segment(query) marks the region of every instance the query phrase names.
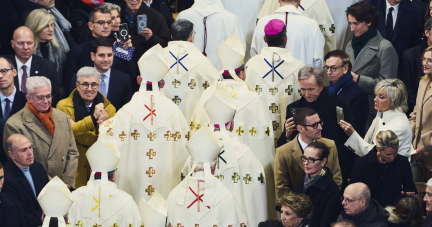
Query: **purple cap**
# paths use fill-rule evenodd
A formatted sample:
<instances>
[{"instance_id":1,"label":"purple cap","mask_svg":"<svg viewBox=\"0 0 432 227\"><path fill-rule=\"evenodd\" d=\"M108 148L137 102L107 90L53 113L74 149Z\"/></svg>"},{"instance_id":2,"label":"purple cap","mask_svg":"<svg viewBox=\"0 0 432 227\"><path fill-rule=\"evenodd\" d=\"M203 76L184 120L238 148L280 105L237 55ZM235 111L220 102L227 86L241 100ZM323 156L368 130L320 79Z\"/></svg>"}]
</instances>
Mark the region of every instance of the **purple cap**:
<instances>
[{"instance_id":1,"label":"purple cap","mask_svg":"<svg viewBox=\"0 0 432 227\"><path fill-rule=\"evenodd\" d=\"M266 25L264 29L265 35L276 35L282 32L283 29L285 25L281 20L277 19L271 19Z\"/></svg>"}]
</instances>

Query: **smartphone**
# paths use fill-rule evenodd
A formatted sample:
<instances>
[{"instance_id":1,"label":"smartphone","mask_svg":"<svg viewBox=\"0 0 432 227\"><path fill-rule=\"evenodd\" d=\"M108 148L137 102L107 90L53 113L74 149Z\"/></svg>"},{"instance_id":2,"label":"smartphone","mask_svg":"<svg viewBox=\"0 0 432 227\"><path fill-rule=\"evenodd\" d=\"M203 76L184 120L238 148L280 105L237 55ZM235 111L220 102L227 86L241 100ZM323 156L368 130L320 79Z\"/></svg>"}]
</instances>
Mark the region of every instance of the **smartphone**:
<instances>
[{"instance_id":1,"label":"smartphone","mask_svg":"<svg viewBox=\"0 0 432 227\"><path fill-rule=\"evenodd\" d=\"M128 24L126 23L124 23L119 25L119 31L117 33L117 38L122 42L127 42L129 39Z\"/></svg>"},{"instance_id":2,"label":"smartphone","mask_svg":"<svg viewBox=\"0 0 432 227\"><path fill-rule=\"evenodd\" d=\"M295 108L293 107L290 109L291 111L292 116L294 116L296 112L297 112L299 108Z\"/></svg>"},{"instance_id":3,"label":"smartphone","mask_svg":"<svg viewBox=\"0 0 432 227\"><path fill-rule=\"evenodd\" d=\"M340 124L340 120L344 120L344 115L343 108L342 108L338 106L336 107L337 119L337 124Z\"/></svg>"},{"instance_id":4,"label":"smartphone","mask_svg":"<svg viewBox=\"0 0 432 227\"><path fill-rule=\"evenodd\" d=\"M147 28L147 15L145 14L141 14L143 15L138 15L137 17L137 21L138 27L137 25L138 30L138 34L140 34L143 29Z\"/></svg>"}]
</instances>

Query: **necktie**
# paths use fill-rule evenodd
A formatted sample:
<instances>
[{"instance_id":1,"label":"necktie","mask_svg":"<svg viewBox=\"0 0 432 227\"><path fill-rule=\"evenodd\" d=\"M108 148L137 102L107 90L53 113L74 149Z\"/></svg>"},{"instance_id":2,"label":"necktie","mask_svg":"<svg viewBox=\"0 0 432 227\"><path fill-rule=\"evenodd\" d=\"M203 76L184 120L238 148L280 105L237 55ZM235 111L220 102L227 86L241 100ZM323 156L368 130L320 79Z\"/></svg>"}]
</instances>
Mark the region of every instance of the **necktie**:
<instances>
[{"instance_id":1,"label":"necktie","mask_svg":"<svg viewBox=\"0 0 432 227\"><path fill-rule=\"evenodd\" d=\"M86 107L88 112L92 111L91 110L91 107Z\"/></svg>"},{"instance_id":2,"label":"necktie","mask_svg":"<svg viewBox=\"0 0 432 227\"><path fill-rule=\"evenodd\" d=\"M7 98L6 97L4 101L6 102L6 103L3 115L3 119L8 119L8 118L10 114L11 109L10 106L10 100Z\"/></svg>"},{"instance_id":3,"label":"necktie","mask_svg":"<svg viewBox=\"0 0 432 227\"><path fill-rule=\"evenodd\" d=\"M107 90L106 87L105 78L107 77L103 74L101 74L101 80L100 84L99 91L100 92L106 97L107 97L106 94L107 93L106 90Z\"/></svg>"},{"instance_id":4,"label":"necktie","mask_svg":"<svg viewBox=\"0 0 432 227\"><path fill-rule=\"evenodd\" d=\"M21 88L20 90L24 93L26 93L26 83L28 75L26 70L27 68L27 66L25 65L22 66L23 72L21 82Z\"/></svg>"},{"instance_id":5,"label":"necktie","mask_svg":"<svg viewBox=\"0 0 432 227\"><path fill-rule=\"evenodd\" d=\"M386 28L388 36L388 40L391 42L392 41L393 31L393 18L392 13L394 9L395 8L391 7L390 6L389 11L387 15L387 23Z\"/></svg>"}]
</instances>

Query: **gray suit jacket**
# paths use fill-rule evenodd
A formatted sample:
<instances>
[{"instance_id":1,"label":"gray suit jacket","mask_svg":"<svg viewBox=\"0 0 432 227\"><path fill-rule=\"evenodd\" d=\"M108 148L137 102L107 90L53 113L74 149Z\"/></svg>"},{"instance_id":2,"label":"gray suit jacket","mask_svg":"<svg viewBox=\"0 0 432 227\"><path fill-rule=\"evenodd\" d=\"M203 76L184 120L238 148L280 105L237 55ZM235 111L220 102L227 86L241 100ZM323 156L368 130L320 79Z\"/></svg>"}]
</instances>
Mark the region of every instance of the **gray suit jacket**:
<instances>
[{"instance_id":1,"label":"gray suit jacket","mask_svg":"<svg viewBox=\"0 0 432 227\"><path fill-rule=\"evenodd\" d=\"M376 85L380 80L393 78L397 78L398 66L398 57L396 51L390 42L382 37L378 31L377 35L369 40L355 59L354 56L354 51L352 47L351 41L347 44L346 51L349 56L350 56L352 64L352 71L360 76L358 83L361 88L368 94L369 100L369 110L370 114L376 114L376 110L374 108L374 103L373 99L375 98L374 89Z\"/></svg>"},{"instance_id":2,"label":"gray suit jacket","mask_svg":"<svg viewBox=\"0 0 432 227\"><path fill-rule=\"evenodd\" d=\"M33 113L29 109L27 104L23 109L10 117L5 124L3 137L5 142L11 134L21 134L25 136L29 139L33 146L34 160L42 164L50 179L55 176L57 176L64 181L64 183L74 187L75 183L75 176L78 164L78 152L74 136L68 116L63 112L54 108L52 116L55 123L55 127L54 136L51 135ZM6 142L3 146L6 152L7 150Z\"/></svg>"}]
</instances>

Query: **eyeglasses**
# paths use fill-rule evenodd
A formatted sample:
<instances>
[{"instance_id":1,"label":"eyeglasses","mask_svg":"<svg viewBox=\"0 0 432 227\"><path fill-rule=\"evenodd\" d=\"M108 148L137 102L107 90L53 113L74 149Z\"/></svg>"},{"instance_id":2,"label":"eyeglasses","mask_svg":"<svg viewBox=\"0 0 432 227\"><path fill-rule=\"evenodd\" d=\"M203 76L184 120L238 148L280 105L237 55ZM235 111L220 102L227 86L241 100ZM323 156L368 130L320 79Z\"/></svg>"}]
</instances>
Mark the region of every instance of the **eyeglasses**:
<instances>
[{"instance_id":1,"label":"eyeglasses","mask_svg":"<svg viewBox=\"0 0 432 227\"><path fill-rule=\"evenodd\" d=\"M432 59L428 59L423 57L419 59L422 61L420 62L425 63L423 62L427 61L427 64L432 64Z\"/></svg>"},{"instance_id":2,"label":"eyeglasses","mask_svg":"<svg viewBox=\"0 0 432 227\"><path fill-rule=\"evenodd\" d=\"M346 201L347 204L350 204L356 201L362 200L360 199L352 200L344 197L342 202Z\"/></svg>"},{"instance_id":3,"label":"eyeglasses","mask_svg":"<svg viewBox=\"0 0 432 227\"><path fill-rule=\"evenodd\" d=\"M316 91L316 88L305 89L301 88L301 92L304 93L308 92L313 93Z\"/></svg>"},{"instance_id":4,"label":"eyeglasses","mask_svg":"<svg viewBox=\"0 0 432 227\"><path fill-rule=\"evenodd\" d=\"M6 75L7 72L11 70L12 70L12 68L8 69L6 68L2 68L4 69L0 69L0 72L2 75Z\"/></svg>"},{"instance_id":5,"label":"eyeglasses","mask_svg":"<svg viewBox=\"0 0 432 227\"><path fill-rule=\"evenodd\" d=\"M97 83L91 83L93 84L86 83L80 84L82 83L77 82L83 89L87 89L91 86L92 89L94 89L98 88L99 84Z\"/></svg>"},{"instance_id":6,"label":"eyeglasses","mask_svg":"<svg viewBox=\"0 0 432 227\"><path fill-rule=\"evenodd\" d=\"M99 20L101 21L94 22L92 23L96 23L102 26L105 24L110 25L112 24L112 20L107 21Z\"/></svg>"},{"instance_id":7,"label":"eyeglasses","mask_svg":"<svg viewBox=\"0 0 432 227\"><path fill-rule=\"evenodd\" d=\"M327 67L329 66L325 66L322 68L326 71L328 71L329 68L331 72L334 72L338 69L344 66L345 65L343 65L336 67L337 66Z\"/></svg>"},{"instance_id":8,"label":"eyeglasses","mask_svg":"<svg viewBox=\"0 0 432 227\"><path fill-rule=\"evenodd\" d=\"M54 30L54 25L52 22L51 24L47 24L43 29L44 30L49 30L49 28L53 28Z\"/></svg>"},{"instance_id":9,"label":"eyeglasses","mask_svg":"<svg viewBox=\"0 0 432 227\"><path fill-rule=\"evenodd\" d=\"M52 95L48 95L46 96L33 96L35 97L37 101L41 101L45 99L50 100L52 99Z\"/></svg>"},{"instance_id":10,"label":"eyeglasses","mask_svg":"<svg viewBox=\"0 0 432 227\"><path fill-rule=\"evenodd\" d=\"M313 129L314 129L318 128L318 125L323 126L324 122L322 120L318 122L311 125L303 125L301 126L306 126L313 127Z\"/></svg>"},{"instance_id":11,"label":"eyeglasses","mask_svg":"<svg viewBox=\"0 0 432 227\"><path fill-rule=\"evenodd\" d=\"M301 156L302 163L303 162L305 162L306 161L311 164L314 163L319 160L323 160L324 159L320 159L308 158L304 157L306 156Z\"/></svg>"}]
</instances>

